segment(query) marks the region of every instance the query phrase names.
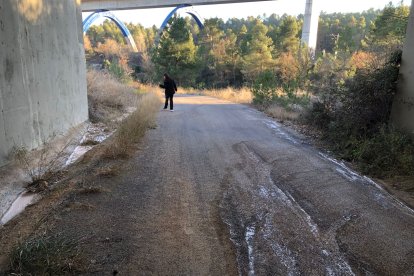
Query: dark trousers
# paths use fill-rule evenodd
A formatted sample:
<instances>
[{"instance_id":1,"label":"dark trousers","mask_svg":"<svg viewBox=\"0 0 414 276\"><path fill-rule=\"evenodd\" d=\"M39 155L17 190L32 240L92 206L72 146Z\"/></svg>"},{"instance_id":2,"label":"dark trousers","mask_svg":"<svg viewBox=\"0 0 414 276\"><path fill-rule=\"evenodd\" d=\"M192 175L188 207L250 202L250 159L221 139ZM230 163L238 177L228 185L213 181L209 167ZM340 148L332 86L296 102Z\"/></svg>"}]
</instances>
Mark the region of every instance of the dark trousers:
<instances>
[{"instance_id":1,"label":"dark trousers","mask_svg":"<svg viewBox=\"0 0 414 276\"><path fill-rule=\"evenodd\" d=\"M164 108L165 110L168 106L168 100L170 100L170 110L173 110L173 95L166 95L165 98L165 104Z\"/></svg>"}]
</instances>

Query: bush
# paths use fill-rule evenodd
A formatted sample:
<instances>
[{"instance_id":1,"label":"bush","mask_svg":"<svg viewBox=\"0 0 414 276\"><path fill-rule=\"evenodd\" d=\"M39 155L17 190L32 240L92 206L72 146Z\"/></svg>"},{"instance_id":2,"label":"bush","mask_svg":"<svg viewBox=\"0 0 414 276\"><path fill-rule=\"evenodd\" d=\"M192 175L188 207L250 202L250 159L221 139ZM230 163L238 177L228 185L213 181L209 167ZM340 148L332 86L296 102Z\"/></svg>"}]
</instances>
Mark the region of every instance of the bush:
<instances>
[{"instance_id":1,"label":"bush","mask_svg":"<svg viewBox=\"0 0 414 276\"><path fill-rule=\"evenodd\" d=\"M351 136L361 137L365 137L378 131L379 127L388 123L390 116L392 103L394 98L398 76L401 52L395 52L382 66L379 61L376 67L358 69L353 77L345 79L333 76L332 79L337 81L327 86L325 82L324 85L325 92L319 96L320 102L315 104L310 113L309 119L315 124L330 132L326 134L335 142L339 139L346 139ZM323 122L317 122L316 119L323 119ZM344 74L341 70L336 74Z\"/></svg>"},{"instance_id":2,"label":"bush","mask_svg":"<svg viewBox=\"0 0 414 276\"><path fill-rule=\"evenodd\" d=\"M384 124L388 122L390 117L392 103L395 95L401 57L401 51L392 54L389 60L379 68L365 69L361 69L357 70L355 76L347 80L342 91L340 91L339 100L342 105L337 114L339 120L352 122L352 128L362 132L370 131L372 129L376 131L378 125Z\"/></svg>"},{"instance_id":3,"label":"bush","mask_svg":"<svg viewBox=\"0 0 414 276\"><path fill-rule=\"evenodd\" d=\"M259 75L254 83L252 88L253 96L253 103L258 104L262 104L271 103L276 96L277 95L276 86L276 78L274 73L270 71L265 71Z\"/></svg>"},{"instance_id":4,"label":"bush","mask_svg":"<svg viewBox=\"0 0 414 276\"><path fill-rule=\"evenodd\" d=\"M252 88L253 96L253 103L267 106L276 103L288 109L291 109L293 105L299 105L304 106L308 104L310 99L309 94L302 92L301 94L297 86L289 86L289 84L278 85L278 79L274 73L270 71L265 72L260 74L254 83Z\"/></svg>"},{"instance_id":5,"label":"bush","mask_svg":"<svg viewBox=\"0 0 414 276\"><path fill-rule=\"evenodd\" d=\"M354 152L354 159L360 163L360 167L364 173L369 173L378 177L388 177L392 176L396 173L404 175L414 175L414 141L407 135L390 127L383 126L378 133L370 138L360 141L357 146Z\"/></svg>"},{"instance_id":6,"label":"bush","mask_svg":"<svg viewBox=\"0 0 414 276\"><path fill-rule=\"evenodd\" d=\"M315 126L321 129L326 129L326 128L332 120L331 113L323 103L319 102L315 102L312 106L310 112L308 112L306 117L305 118L306 122L311 125Z\"/></svg>"},{"instance_id":7,"label":"bush","mask_svg":"<svg viewBox=\"0 0 414 276\"><path fill-rule=\"evenodd\" d=\"M41 192L48 189L53 180L64 165L66 161L69 147L74 144L74 136L68 132L69 136L59 138L55 136L50 137L48 140L42 139L41 145L35 150L28 151L25 147L15 146L11 152L11 156L14 161L16 161L22 170L29 178L29 183L27 183L26 189L30 192Z\"/></svg>"},{"instance_id":8,"label":"bush","mask_svg":"<svg viewBox=\"0 0 414 276\"><path fill-rule=\"evenodd\" d=\"M344 71L337 71L335 76L331 78L337 81L325 89L325 93L320 96L320 101L314 104L307 117L307 121L323 130L323 138L330 142L333 150L339 154L342 159L356 162L364 173L382 177L388 177L394 174L410 175L414 174L414 142L410 137L392 128L389 124L392 103L395 95L401 57L401 51L396 51L390 55L387 61L381 64L379 56L374 62L373 55L369 55L371 66L362 66L356 70L353 76L344 79L336 75L344 73ZM323 82L325 86L328 82Z\"/></svg>"},{"instance_id":9,"label":"bush","mask_svg":"<svg viewBox=\"0 0 414 276\"><path fill-rule=\"evenodd\" d=\"M119 80L125 80L127 75L126 73L120 65L116 62L109 62L108 65L107 69L110 74L115 77Z\"/></svg>"}]
</instances>

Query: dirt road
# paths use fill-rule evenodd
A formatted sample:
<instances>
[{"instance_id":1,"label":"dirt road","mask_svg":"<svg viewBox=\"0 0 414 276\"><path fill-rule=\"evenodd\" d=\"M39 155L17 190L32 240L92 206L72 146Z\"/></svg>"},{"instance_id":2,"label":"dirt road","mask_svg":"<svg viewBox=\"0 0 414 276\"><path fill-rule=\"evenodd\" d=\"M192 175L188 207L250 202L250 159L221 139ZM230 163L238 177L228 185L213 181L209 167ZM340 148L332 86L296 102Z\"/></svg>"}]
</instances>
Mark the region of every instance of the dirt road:
<instances>
[{"instance_id":1,"label":"dirt road","mask_svg":"<svg viewBox=\"0 0 414 276\"><path fill-rule=\"evenodd\" d=\"M125 165L120 175L109 179L96 179L104 187L109 187L111 192L93 196L79 195L76 200L96 206L88 211L63 212L56 221L54 231L65 231L73 236L84 240L84 254L89 257L89 274L117 271L122 275L369 275L414 275L414 212L390 196L370 180L358 175L340 163L306 144L302 139L251 108L201 96L184 96L175 98L176 112L161 111L157 128L148 132L143 147L134 158Z\"/></svg>"}]
</instances>

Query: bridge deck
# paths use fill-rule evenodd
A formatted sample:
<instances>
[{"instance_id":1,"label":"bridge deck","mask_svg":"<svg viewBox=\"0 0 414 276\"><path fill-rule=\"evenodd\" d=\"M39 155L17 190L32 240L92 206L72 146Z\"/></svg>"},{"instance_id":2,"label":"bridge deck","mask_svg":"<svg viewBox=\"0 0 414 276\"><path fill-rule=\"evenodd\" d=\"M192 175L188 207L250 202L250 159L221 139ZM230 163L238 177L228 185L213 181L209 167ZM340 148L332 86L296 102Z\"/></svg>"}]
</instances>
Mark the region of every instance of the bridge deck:
<instances>
[{"instance_id":1,"label":"bridge deck","mask_svg":"<svg viewBox=\"0 0 414 276\"><path fill-rule=\"evenodd\" d=\"M223 4L234 3L251 2L274 1L274 0L215 0L176 0L172 1L166 0L82 0L82 6L81 4L82 11L92 11L100 9L114 10L131 9L161 8L166 7L174 7L183 4L200 5Z\"/></svg>"}]
</instances>

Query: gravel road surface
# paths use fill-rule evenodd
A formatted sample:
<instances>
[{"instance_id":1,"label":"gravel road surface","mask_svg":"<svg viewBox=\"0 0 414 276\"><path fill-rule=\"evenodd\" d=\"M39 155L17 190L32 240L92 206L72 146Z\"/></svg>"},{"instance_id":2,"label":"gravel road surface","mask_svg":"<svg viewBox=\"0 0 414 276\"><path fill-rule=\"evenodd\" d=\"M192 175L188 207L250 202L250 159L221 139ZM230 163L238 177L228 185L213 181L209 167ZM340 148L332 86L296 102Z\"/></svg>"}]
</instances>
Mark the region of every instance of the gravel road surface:
<instances>
[{"instance_id":1,"label":"gravel road surface","mask_svg":"<svg viewBox=\"0 0 414 276\"><path fill-rule=\"evenodd\" d=\"M136 236L133 242L137 253L129 262L128 270L151 274L222 275L226 274L257 275L352 275L357 274L414 275L414 212L384 191L370 179L360 176L341 163L306 144L303 139L249 107L202 96L176 96L176 112L162 111L159 117L159 127L146 137L146 147L134 161L137 166L124 178L125 199L137 207L132 215Z\"/></svg>"},{"instance_id":2,"label":"gravel road surface","mask_svg":"<svg viewBox=\"0 0 414 276\"><path fill-rule=\"evenodd\" d=\"M111 192L92 196L76 196L77 201L85 200L94 207L87 211L73 211L60 214L55 229L64 229L78 238L84 237L84 254L90 257L90 274L101 275L115 269L122 275L414 275L414 212L394 198L368 178L359 175L341 163L307 144L305 139L276 123L261 113L249 107L203 96L177 96L175 100L175 112L161 111L158 120L158 127L148 132L138 153L125 164L120 174L112 178L96 180L104 187L110 187Z\"/></svg>"}]
</instances>

